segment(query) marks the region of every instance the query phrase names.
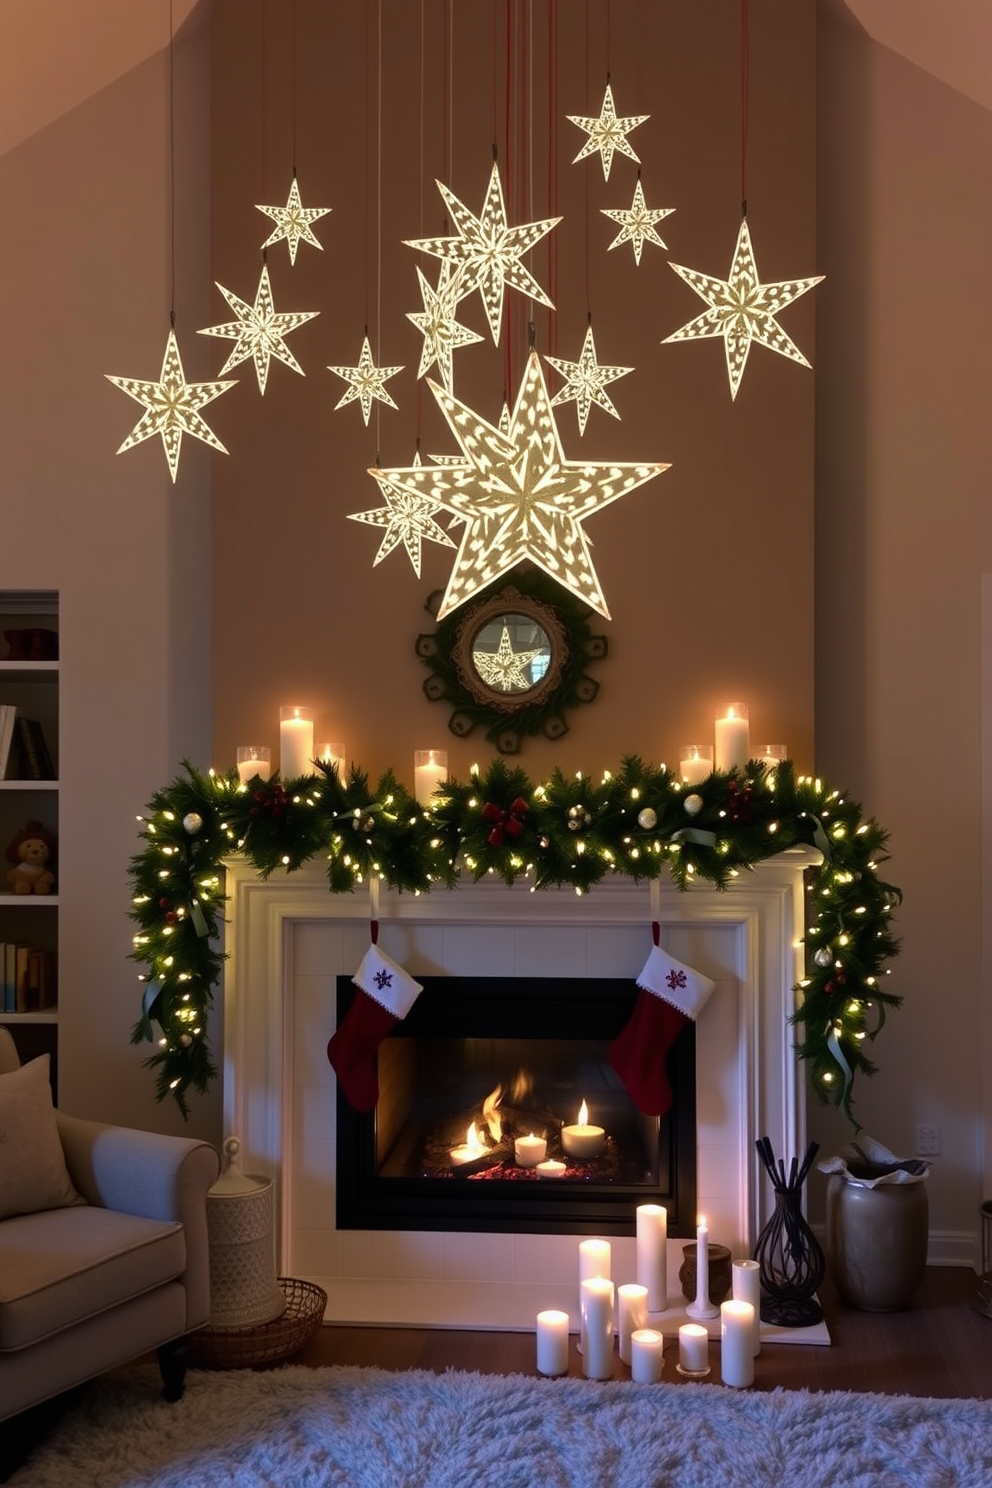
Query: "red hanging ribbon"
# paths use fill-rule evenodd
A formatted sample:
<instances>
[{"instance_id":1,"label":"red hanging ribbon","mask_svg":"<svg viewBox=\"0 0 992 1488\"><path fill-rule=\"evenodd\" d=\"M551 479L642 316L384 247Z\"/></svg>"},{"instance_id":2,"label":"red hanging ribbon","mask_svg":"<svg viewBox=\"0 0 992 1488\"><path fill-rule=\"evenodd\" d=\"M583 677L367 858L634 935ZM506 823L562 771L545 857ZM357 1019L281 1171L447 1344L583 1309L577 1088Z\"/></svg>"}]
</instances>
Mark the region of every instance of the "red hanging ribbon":
<instances>
[{"instance_id":1,"label":"red hanging ribbon","mask_svg":"<svg viewBox=\"0 0 992 1488\"><path fill-rule=\"evenodd\" d=\"M503 845L505 837L518 838L524 829L523 818L529 810L528 804L522 797L516 797L507 810L491 802L484 805L482 813L485 819L495 823L487 838L489 845L496 847Z\"/></svg>"}]
</instances>

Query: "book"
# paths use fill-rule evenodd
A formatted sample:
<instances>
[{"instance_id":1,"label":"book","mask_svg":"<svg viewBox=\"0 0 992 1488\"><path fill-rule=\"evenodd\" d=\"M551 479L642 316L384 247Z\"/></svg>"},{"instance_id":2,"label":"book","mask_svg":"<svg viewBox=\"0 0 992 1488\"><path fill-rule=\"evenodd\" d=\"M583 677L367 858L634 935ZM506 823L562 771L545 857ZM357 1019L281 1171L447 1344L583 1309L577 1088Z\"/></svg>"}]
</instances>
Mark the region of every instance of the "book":
<instances>
[{"instance_id":1,"label":"book","mask_svg":"<svg viewBox=\"0 0 992 1488\"><path fill-rule=\"evenodd\" d=\"M43 1011L54 1005L56 998L55 973L55 957L53 951L34 947L28 947L25 994L25 1011L32 1012Z\"/></svg>"},{"instance_id":2,"label":"book","mask_svg":"<svg viewBox=\"0 0 992 1488\"><path fill-rule=\"evenodd\" d=\"M4 1009L8 1012L16 1012L16 943L5 943L4 950L3 984L4 988Z\"/></svg>"},{"instance_id":3,"label":"book","mask_svg":"<svg viewBox=\"0 0 992 1488\"><path fill-rule=\"evenodd\" d=\"M18 715L14 722L14 732L17 743L19 768L22 778L40 780L53 780L57 778L41 724L36 720Z\"/></svg>"},{"instance_id":4,"label":"book","mask_svg":"<svg viewBox=\"0 0 992 1488\"><path fill-rule=\"evenodd\" d=\"M8 704L0 704L0 779L8 778L8 768L11 760L16 714L16 706Z\"/></svg>"}]
</instances>

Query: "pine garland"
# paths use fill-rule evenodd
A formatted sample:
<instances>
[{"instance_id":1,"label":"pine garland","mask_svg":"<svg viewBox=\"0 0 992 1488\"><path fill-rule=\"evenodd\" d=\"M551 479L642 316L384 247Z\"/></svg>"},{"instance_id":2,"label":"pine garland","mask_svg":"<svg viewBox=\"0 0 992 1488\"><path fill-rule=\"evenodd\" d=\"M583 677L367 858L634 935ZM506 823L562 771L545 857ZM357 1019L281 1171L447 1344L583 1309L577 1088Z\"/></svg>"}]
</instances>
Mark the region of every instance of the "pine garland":
<instances>
[{"instance_id":1,"label":"pine garland","mask_svg":"<svg viewBox=\"0 0 992 1488\"><path fill-rule=\"evenodd\" d=\"M390 771L373 786L359 768L340 779L336 767L317 764L317 774L283 782L278 777L241 784L236 772L202 774L187 761L172 784L152 797L141 833L146 845L131 861L134 958L142 967L142 1013L131 1042L154 1041L152 1020L162 1029L157 1051L145 1063L156 1072L157 1099L172 1095L185 1117L189 1089L205 1092L217 1075L204 1029L224 960L215 943L224 900L222 859L238 852L265 878L278 869L292 871L317 856L325 857L330 892L350 892L374 874L394 889L420 892L494 874L509 885L524 877L536 888L571 886L583 894L611 874L642 881L667 874L681 891L700 879L722 890L742 872L792 846L819 848L824 861L807 874L806 974L796 990L797 1055L807 1062L820 1101L842 1107L852 1122L851 1098L855 1074L872 1075L876 1068L865 1051L902 998L884 989L885 963L899 951L888 921L902 894L878 876L888 835L851 800L812 777L795 775L792 762L714 773L697 786L685 786L674 774L632 756L600 780L557 770L541 785L499 757L467 782L449 781L424 811Z\"/></svg>"}]
</instances>

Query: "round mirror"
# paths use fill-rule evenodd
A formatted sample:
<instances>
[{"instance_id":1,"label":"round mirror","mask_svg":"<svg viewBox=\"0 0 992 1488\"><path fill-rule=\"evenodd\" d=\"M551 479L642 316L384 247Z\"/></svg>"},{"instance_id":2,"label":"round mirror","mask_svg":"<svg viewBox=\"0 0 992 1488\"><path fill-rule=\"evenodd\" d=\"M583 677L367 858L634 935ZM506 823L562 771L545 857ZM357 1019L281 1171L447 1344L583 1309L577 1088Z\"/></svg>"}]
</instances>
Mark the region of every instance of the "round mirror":
<instances>
[{"instance_id":1,"label":"round mirror","mask_svg":"<svg viewBox=\"0 0 992 1488\"><path fill-rule=\"evenodd\" d=\"M544 678L552 661L551 639L547 632L532 616L514 612L490 619L478 629L471 639L471 664L484 686L515 697L522 697L533 690Z\"/></svg>"}]
</instances>

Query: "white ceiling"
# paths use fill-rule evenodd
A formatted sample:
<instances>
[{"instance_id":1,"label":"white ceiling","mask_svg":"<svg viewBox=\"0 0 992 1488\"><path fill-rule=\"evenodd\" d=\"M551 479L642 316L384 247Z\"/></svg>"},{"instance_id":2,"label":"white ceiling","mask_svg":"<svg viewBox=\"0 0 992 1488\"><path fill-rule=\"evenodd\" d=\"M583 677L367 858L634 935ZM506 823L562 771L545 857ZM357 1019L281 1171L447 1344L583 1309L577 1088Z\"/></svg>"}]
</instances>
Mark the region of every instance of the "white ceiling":
<instances>
[{"instance_id":1,"label":"white ceiling","mask_svg":"<svg viewBox=\"0 0 992 1488\"><path fill-rule=\"evenodd\" d=\"M992 0L844 0L847 7L871 37L987 109L992 110Z\"/></svg>"}]
</instances>

